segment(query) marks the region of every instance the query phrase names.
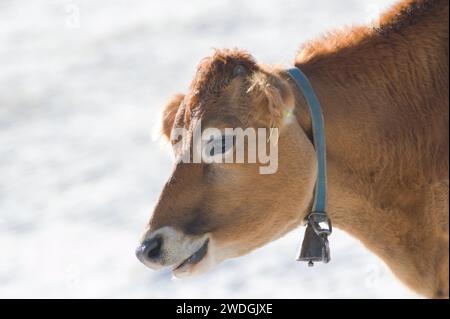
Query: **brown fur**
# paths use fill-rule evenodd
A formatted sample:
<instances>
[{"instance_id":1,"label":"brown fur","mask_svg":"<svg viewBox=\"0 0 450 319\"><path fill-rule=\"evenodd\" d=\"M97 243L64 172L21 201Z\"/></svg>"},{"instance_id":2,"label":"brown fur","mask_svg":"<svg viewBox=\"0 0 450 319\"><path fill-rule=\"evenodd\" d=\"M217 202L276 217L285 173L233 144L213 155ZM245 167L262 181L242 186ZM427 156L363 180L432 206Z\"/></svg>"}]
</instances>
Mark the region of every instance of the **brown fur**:
<instances>
[{"instance_id":1,"label":"brown fur","mask_svg":"<svg viewBox=\"0 0 450 319\"><path fill-rule=\"evenodd\" d=\"M449 247L448 226L448 148L449 144L448 119L448 0L407 0L401 2L382 17L380 27L358 27L343 33L336 33L306 45L296 58L296 65L308 75L322 104L325 122L328 153L329 187L329 213L335 225L358 238L371 250L383 259L401 280L416 291L428 297L448 297L448 251ZM178 96L166 106L163 130L168 137L173 126L190 128L191 118L201 118L204 123L212 123L220 127L279 126L281 131L279 146L279 171L273 175L258 175L256 165L234 164L206 165L177 163L172 176L165 187L150 224L153 230L168 224L191 234L211 233L218 247L232 251L227 257L239 256L281 236L301 223L312 198L316 166L311 138L311 126L308 109L301 94L283 70L258 65L248 53L237 50L223 50L202 61L186 98ZM294 103L297 123L284 128L280 114ZM232 76L237 64L244 65L248 73L244 76Z\"/></svg>"},{"instance_id":2,"label":"brown fur","mask_svg":"<svg viewBox=\"0 0 450 319\"><path fill-rule=\"evenodd\" d=\"M382 257L399 277L411 287L428 296L448 296L448 92L448 1L404 1L382 17L381 28L359 28L345 35L337 35L324 39L326 43L340 43L334 51L322 42L308 45L297 59L296 65L304 70L310 77L322 102L327 126L328 156L330 160L330 203L335 203L335 209L330 209L335 224L359 238L372 250ZM310 125L303 120L309 115L304 110L298 118L306 129ZM346 195L350 191L351 199Z\"/></svg>"}]
</instances>

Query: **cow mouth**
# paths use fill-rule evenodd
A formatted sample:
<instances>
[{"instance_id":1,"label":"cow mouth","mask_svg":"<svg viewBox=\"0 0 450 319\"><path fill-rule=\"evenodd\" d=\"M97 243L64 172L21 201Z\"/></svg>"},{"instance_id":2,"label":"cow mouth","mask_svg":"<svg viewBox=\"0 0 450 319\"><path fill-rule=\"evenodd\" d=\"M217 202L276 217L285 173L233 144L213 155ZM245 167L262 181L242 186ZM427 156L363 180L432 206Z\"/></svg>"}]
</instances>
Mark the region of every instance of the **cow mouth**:
<instances>
[{"instance_id":1,"label":"cow mouth","mask_svg":"<svg viewBox=\"0 0 450 319\"><path fill-rule=\"evenodd\" d=\"M183 270L183 271L197 264L204 259L204 258L207 254L208 250L209 239L207 239L201 247L195 252L179 264L174 267L173 270L174 273L178 272Z\"/></svg>"}]
</instances>

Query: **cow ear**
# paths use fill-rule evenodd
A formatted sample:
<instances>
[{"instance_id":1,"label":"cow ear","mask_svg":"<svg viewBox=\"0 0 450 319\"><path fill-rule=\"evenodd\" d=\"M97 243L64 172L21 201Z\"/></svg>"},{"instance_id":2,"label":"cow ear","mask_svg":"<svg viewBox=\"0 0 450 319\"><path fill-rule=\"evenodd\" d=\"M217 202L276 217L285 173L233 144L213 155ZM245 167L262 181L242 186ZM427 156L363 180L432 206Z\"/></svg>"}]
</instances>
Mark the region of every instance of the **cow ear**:
<instances>
[{"instance_id":1,"label":"cow ear","mask_svg":"<svg viewBox=\"0 0 450 319\"><path fill-rule=\"evenodd\" d=\"M174 123L177 112L180 106L184 99L185 95L180 93L175 95L168 101L163 110L162 117L162 124L161 128L162 134L167 138L165 139L170 140L170 138Z\"/></svg>"},{"instance_id":2,"label":"cow ear","mask_svg":"<svg viewBox=\"0 0 450 319\"><path fill-rule=\"evenodd\" d=\"M283 80L280 76L273 72L267 71L258 71L260 72L255 72L251 79L248 91L251 97L254 119L266 127L271 128L275 127L280 128L282 127L287 116L292 112L294 105L294 98L290 87L286 80Z\"/></svg>"}]
</instances>

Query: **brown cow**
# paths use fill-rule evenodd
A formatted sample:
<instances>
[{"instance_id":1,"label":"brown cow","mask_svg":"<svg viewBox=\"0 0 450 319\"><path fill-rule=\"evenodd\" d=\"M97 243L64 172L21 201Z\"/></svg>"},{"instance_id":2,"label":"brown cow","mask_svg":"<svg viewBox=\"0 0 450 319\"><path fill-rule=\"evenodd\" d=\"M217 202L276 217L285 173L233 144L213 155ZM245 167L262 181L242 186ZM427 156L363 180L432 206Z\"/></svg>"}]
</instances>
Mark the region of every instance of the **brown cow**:
<instances>
[{"instance_id":1,"label":"brown cow","mask_svg":"<svg viewBox=\"0 0 450 319\"><path fill-rule=\"evenodd\" d=\"M449 129L448 0L409 0L401 2L382 17L380 25L354 28L344 32L331 34L324 38L306 45L296 57L295 65L307 74L322 104L326 132L328 164L328 211L334 225L361 240L369 249L382 258L402 281L417 292L429 297L448 297L449 273L448 191L449 187ZM224 259L240 256L282 236L303 223L312 199L317 166L311 135L310 114L302 94L282 68L259 65L247 52L236 50L221 50L202 60L187 95L178 94L164 107L163 132L169 138L173 128L185 128L192 134L195 121L202 120L203 127L278 127L279 131L278 149L279 169L274 175L260 175L257 164L188 164L177 160L171 177L165 186L137 253L139 259L150 268L172 266L175 275L180 276L203 272ZM183 148L172 139L176 157L180 158ZM293 109L293 115L283 116L284 111Z\"/></svg>"}]
</instances>

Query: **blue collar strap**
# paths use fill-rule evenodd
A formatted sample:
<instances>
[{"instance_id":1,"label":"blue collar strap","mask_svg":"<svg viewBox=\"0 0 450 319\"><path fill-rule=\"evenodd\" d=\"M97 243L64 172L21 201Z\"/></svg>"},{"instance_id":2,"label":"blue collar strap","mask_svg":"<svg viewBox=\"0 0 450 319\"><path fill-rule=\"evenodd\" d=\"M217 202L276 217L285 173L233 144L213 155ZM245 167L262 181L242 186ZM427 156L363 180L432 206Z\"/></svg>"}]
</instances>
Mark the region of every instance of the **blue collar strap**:
<instances>
[{"instance_id":1,"label":"blue collar strap","mask_svg":"<svg viewBox=\"0 0 450 319\"><path fill-rule=\"evenodd\" d=\"M304 238L300 252L297 260L308 262L308 266L313 266L313 262L321 262L328 263L330 259L330 254L328 242L328 237L332 231L331 222L326 213L326 194L327 188L326 165L326 148L323 116L320 103L306 75L299 68L290 68L287 72L302 92L310 110L312 125L313 141L316 151L318 165L318 169L313 204L311 212L306 216L307 225Z\"/></svg>"}]
</instances>

